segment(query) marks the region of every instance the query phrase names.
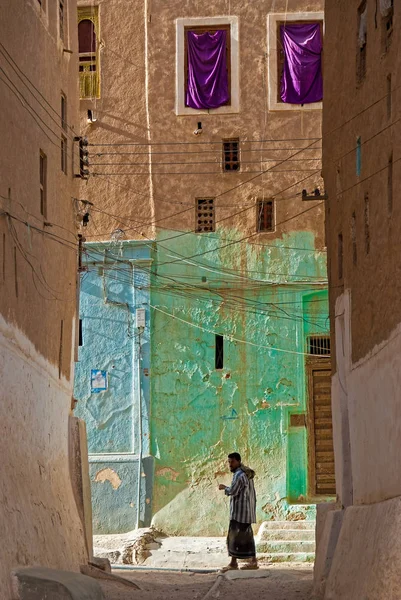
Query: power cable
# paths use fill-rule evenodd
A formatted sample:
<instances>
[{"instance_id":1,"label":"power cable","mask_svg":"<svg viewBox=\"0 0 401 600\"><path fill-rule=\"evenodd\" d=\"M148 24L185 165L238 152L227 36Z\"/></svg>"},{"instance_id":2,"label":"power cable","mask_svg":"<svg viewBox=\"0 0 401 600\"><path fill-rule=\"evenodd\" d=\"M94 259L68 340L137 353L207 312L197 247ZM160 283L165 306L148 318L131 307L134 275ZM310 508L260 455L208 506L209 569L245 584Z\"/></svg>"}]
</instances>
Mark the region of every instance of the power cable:
<instances>
[{"instance_id":1,"label":"power cable","mask_svg":"<svg viewBox=\"0 0 401 600\"><path fill-rule=\"evenodd\" d=\"M58 126L61 121L61 116L40 91L21 69L2 43L0 41L0 51L3 55L14 71L25 86L29 90L33 97L35 97L33 93L19 75L18 75L17 71L24 77L43 100L46 104L53 112L59 119ZM67 123L67 127L71 130L74 136L76 135L74 129ZM37 102L41 105L44 110L46 110L37 98L35 98Z\"/></svg>"},{"instance_id":2,"label":"power cable","mask_svg":"<svg viewBox=\"0 0 401 600\"><path fill-rule=\"evenodd\" d=\"M251 345L260 348L264 348L270 351L274 352L274 351L278 352L304 356L312 356L311 354L303 352L288 350L283 349L256 343L245 340L240 339L231 334L223 333L223 335L219 329L219 335L222 335L229 341L234 341ZM212 335L216 335L217 334L213 331L205 328L201 326L176 316L154 305L150 304L151 308L168 316L172 318L182 322L192 327L194 327Z\"/></svg>"},{"instance_id":3,"label":"power cable","mask_svg":"<svg viewBox=\"0 0 401 600\"><path fill-rule=\"evenodd\" d=\"M94 147L116 147L135 146L133 147L142 146L162 146L175 145L182 146L193 145L197 146L212 145L222 145L222 140L218 141L196 142L179 142L175 141L169 142L123 142L101 143L97 144L89 143L89 146ZM310 141L314 143L321 140L321 137L315 138L304 138L286 138L266 139L244 140L240 140L239 143L258 143L273 142L306 141Z\"/></svg>"},{"instance_id":4,"label":"power cable","mask_svg":"<svg viewBox=\"0 0 401 600\"><path fill-rule=\"evenodd\" d=\"M214 175L229 176L228 174L220 171L189 171L165 172L159 171L157 172L153 171L151 175L153 176L160 175L166 176L167 175L205 175ZM149 177L150 173L148 172L99 172L94 172L89 174L95 177L100 175L121 177L122 176L144 176ZM287 173L291 172L295 173L304 172L315 172L317 169L283 169L270 172L275 173ZM237 174L240 175L256 174L261 175L266 173L266 170L260 170L247 171Z\"/></svg>"},{"instance_id":5,"label":"power cable","mask_svg":"<svg viewBox=\"0 0 401 600\"><path fill-rule=\"evenodd\" d=\"M173 296L178 296L188 300L204 301L209 304L214 304L221 308L226 308L232 310L243 311L254 314L263 314L267 317L272 318L276 317L284 320L299 321L301 320L316 327L326 331L328 327L324 327L315 322L308 320L304 315L292 314L281 308L277 307L276 303L256 301L249 298L241 301L236 300L237 296L229 295L227 300L227 296L225 293L223 300L219 299L215 299L211 296L221 296L218 290L207 289L197 286L191 286L194 288L194 294L188 293L187 286L175 287L171 289L166 289L162 286L154 285L150 285L145 288L156 291L161 294ZM115 269L110 264L111 273L107 275L108 279L127 285L132 285L132 280L129 280L127 271L125 272L128 278L124 279L114 274ZM199 291L209 292L209 296L200 295ZM259 309L254 305L261 305L269 308L264 309ZM320 320L326 322L327 318L323 315ZM284 313L278 316L279 312ZM328 300L323 300L326 304ZM275 308L276 314L273 311Z\"/></svg>"}]
</instances>

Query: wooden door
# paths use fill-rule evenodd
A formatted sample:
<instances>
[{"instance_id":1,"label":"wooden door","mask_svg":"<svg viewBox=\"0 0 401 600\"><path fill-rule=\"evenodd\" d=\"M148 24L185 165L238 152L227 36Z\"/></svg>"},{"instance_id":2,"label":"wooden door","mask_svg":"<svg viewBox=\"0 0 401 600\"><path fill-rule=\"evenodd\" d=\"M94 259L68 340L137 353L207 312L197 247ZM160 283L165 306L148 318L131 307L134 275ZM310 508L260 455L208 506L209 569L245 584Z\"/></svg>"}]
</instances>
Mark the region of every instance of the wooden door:
<instances>
[{"instance_id":1,"label":"wooden door","mask_svg":"<svg viewBox=\"0 0 401 600\"><path fill-rule=\"evenodd\" d=\"M331 370L330 361L322 358L314 360L307 364L309 400L308 421L309 453L309 475L310 495L325 495L336 496L334 461L332 417L331 400Z\"/></svg>"}]
</instances>

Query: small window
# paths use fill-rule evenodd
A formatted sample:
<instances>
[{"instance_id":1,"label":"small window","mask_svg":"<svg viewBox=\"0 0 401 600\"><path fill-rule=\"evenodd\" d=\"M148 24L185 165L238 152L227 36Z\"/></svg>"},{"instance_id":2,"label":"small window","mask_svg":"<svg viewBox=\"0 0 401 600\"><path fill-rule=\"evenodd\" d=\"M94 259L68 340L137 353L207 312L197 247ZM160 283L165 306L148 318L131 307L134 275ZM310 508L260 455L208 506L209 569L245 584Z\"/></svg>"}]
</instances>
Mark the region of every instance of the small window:
<instances>
[{"instance_id":1,"label":"small window","mask_svg":"<svg viewBox=\"0 0 401 600\"><path fill-rule=\"evenodd\" d=\"M309 337L308 352L310 355L323 356L330 356L331 351L330 348L330 336L317 336L315 337Z\"/></svg>"},{"instance_id":2,"label":"small window","mask_svg":"<svg viewBox=\"0 0 401 600\"><path fill-rule=\"evenodd\" d=\"M185 41L185 62L184 66L185 72L185 106L191 108L199 110L206 109L214 109L231 104L231 29L229 24L213 27L201 26L185 27L184 31Z\"/></svg>"},{"instance_id":3,"label":"small window","mask_svg":"<svg viewBox=\"0 0 401 600\"><path fill-rule=\"evenodd\" d=\"M100 73L99 36L98 6L93 7L80 7L78 10L78 32L79 54L79 63L80 99L91 98L100 98Z\"/></svg>"},{"instance_id":4,"label":"small window","mask_svg":"<svg viewBox=\"0 0 401 600\"><path fill-rule=\"evenodd\" d=\"M359 178L361 176L362 162L362 146L361 137L357 137L356 154L356 174Z\"/></svg>"},{"instance_id":5,"label":"small window","mask_svg":"<svg viewBox=\"0 0 401 600\"><path fill-rule=\"evenodd\" d=\"M390 73L387 77L387 116L388 120L390 120L392 115L392 77Z\"/></svg>"},{"instance_id":6,"label":"small window","mask_svg":"<svg viewBox=\"0 0 401 600\"><path fill-rule=\"evenodd\" d=\"M290 22L277 22L277 58L278 77L277 102L282 103L303 105L322 101L323 97L322 57L323 45L323 21L304 21Z\"/></svg>"},{"instance_id":7,"label":"small window","mask_svg":"<svg viewBox=\"0 0 401 600\"><path fill-rule=\"evenodd\" d=\"M62 92L61 97L61 125L62 127L66 132L67 128L67 100L66 96Z\"/></svg>"},{"instance_id":8,"label":"small window","mask_svg":"<svg viewBox=\"0 0 401 600\"><path fill-rule=\"evenodd\" d=\"M388 167L387 190L387 196L388 212L390 216L392 214L393 206L393 156L391 153L391 155L388 162Z\"/></svg>"},{"instance_id":9,"label":"small window","mask_svg":"<svg viewBox=\"0 0 401 600\"><path fill-rule=\"evenodd\" d=\"M66 137L62 135L61 138L61 169L65 175L66 173L67 175L67 139Z\"/></svg>"},{"instance_id":10,"label":"small window","mask_svg":"<svg viewBox=\"0 0 401 600\"><path fill-rule=\"evenodd\" d=\"M356 214L357 213L353 212L351 218L351 233L352 249L352 253L353 263L355 267L357 264L357 243Z\"/></svg>"},{"instance_id":11,"label":"small window","mask_svg":"<svg viewBox=\"0 0 401 600\"><path fill-rule=\"evenodd\" d=\"M367 193L365 196L364 215L365 237L365 248L366 254L369 254L370 250L370 215L369 196Z\"/></svg>"},{"instance_id":12,"label":"small window","mask_svg":"<svg viewBox=\"0 0 401 600\"><path fill-rule=\"evenodd\" d=\"M82 319L79 319L79 346L82 347L83 345L83 328Z\"/></svg>"},{"instance_id":13,"label":"small window","mask_svg":"<svg viewBox=\"0 0 401 600\"><path fill-rule=\"evenodd\" d=\"M391 45L393 34L393 27L394 5L394 0L380 0L380 8L382 19L382 49L383 53L387 53Z\"/></svg>"},{"instance_id":14,"label":"small window","mask_svg":"<svg viewBox=\"0 0 401 600\"><path fill-rule=\"evenodd\" d=\"M39 170L40 188L40 212L45 218L47 215L47 158L45 154L40 150Z\"/></svg>"},{"instance_id":15,"label":"small window","mask_svg":"<svg viewBox=\"0 0 401 600\"><path fill-rule=\"evenodd\" d=\"M64 43L65 39L65 4L66 0L59 0L59 36L60 38Z\"/></svg>"},{"instance_id":16,"label":"small window","mask_svg":"<svg viewBox=\"0 0 401 600\"><path fill-rule=\"evenodd\" d=\"M257 232L274 232L274 200L260 200L257 204Z\"/></svg>"},{"instance_id":17,"label":"small window","mask_svg":"<svg viewBox=\"0 0 401 600\"><path fill-rule=\"evenodd\" d=\"M196 199L196 232L198 233L213 232L215 229L215 215L214 198L206 198L202 199Z\"/></svg>"},{"instance_id":18,"label":"small window","mask_svg":"<svg viewBox=\"0 0 401 600\"><path fill-rule=\"evenodd\" d=\"M358 20L357 43L357 67L356 72L357 80L357 84L361 84L365 78L366 74L367 62L367 16L368 12L366 0L358 7Z\"/></svg>"},{"instance_id":19,"label":"small window","mask_svg":"<svg viewBox=\"0 0 401 600\"><path fill-rule=\"evenodd\" d=\"M237 138L231 139L223 140L223 171L239 171L240 167L239 144L239 139Z\"/></svg>"},{"instance_id":20,"label":"small window","mask_svg":"<svg viewBox=\"0 0 401 600\"><path fill-rule=\"evenodd\" d=\"M339 232L338 237L338 245L337 249L338 253L338 279L342 281L343 275L343 234Z\"/></svg>"},{"instance_id":21,"label":"small window","mask_svg":"<svg viewBox=\"0 0 401 600\"><path fill-rule=\"evenodd\" d=\"M215 337L215 369L219 370L223 369L224 365L224 337L220 335L216 334Z\"/></svg>"}]
</instances>

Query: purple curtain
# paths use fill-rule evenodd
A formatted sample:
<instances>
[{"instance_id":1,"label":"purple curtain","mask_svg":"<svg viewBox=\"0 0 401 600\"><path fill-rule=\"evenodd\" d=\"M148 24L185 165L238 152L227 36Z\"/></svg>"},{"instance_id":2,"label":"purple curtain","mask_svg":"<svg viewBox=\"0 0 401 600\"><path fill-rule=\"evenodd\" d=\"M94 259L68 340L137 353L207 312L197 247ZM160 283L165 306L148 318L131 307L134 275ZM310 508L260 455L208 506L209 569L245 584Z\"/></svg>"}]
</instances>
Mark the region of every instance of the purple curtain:
<instances>
[{"instance_id":1,"label":"purple curtain","mask_svg":"<svg viewBox=\"0 0 401 600\"><path fill-rule=\"evenodd\" d=\"M229 100L226 46L226 31L222 30L212 34L206 32L199 35L192 31L187 31L188 63L188 76L186 96L186 106L196 109L213 109L222 106Z\"/></svg>"},{"instance_id":2,"label":"purple curtain","mask_svg":"<svg viewBox=\"0 0 401 600\"><path fill-rule=\"evenodd\" d=\"M281 86L281 98L284 103L303 104L321 101L323 97L323 83L321 63L322 42L319 22L314 24L294 24L281 26L281 39L285 55Z\"/></svg>"}]
</instances>

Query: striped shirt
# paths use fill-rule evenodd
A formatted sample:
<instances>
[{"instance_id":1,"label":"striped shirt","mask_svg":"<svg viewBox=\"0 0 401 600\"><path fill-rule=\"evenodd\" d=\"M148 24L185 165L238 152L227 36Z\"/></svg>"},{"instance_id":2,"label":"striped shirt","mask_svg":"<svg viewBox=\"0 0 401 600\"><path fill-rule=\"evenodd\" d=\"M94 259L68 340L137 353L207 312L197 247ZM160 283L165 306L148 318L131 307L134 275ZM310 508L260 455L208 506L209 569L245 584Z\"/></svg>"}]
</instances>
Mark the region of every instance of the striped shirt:
<instances>
[{"instance_id":1,"label":"striped shirt","mask_svg":"<svg viewBox=\"0 0 401 600\"><path fill-rule=\"evenodd\" d=\"M230 497L230 520L234 520L241 523L256 523L256 496L253 479L248 479L247 475L239 467L234 473L231 486L225 488L225 494Z\"/></svg>"}]
</instances>

